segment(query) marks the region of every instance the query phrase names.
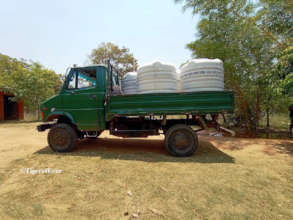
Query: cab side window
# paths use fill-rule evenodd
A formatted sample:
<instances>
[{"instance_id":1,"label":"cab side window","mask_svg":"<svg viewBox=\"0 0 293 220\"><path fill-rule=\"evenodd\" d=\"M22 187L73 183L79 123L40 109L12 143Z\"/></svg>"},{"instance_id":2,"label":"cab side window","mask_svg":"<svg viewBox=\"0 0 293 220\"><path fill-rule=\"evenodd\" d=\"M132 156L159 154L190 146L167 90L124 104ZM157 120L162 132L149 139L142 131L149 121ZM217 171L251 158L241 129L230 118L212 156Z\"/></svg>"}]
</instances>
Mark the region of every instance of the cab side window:
<instances>
[{"instance_id":1,"label":"cab side window","mask_svg":"<svg viewBox=\"0 0 293 220\"><path fill-rule=\"evenodd\" d=\"M78 89L85 88L95 87L96 85L96 76L94 75L88 74L86 75L80 72L78 72L77 82L78 80L77 86L78 84Z\"/></svg>"},{"instance_id":2,"label":"cab side window","mask_svg":"<svg viewBox=\"0 0 293 220\"><path fill-rule=\"evenodd\" d=\"M81 71L77 71L72 74L68 82L67 90L68 89L76 89L91 88L96 86L96 71L87 71L83 70Z\"/></svg>"}]
</instances>

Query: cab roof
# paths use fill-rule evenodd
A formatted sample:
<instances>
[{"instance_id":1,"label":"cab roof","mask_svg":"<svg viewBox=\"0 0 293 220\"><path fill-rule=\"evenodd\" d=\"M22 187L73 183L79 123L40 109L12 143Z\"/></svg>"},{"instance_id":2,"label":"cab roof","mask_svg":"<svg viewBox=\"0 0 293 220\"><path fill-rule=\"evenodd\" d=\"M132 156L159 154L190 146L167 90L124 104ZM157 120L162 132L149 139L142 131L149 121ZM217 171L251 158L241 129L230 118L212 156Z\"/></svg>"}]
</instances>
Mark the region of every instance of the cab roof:
<instances>
[{"instance_id":1,"label":"cab roof","mask_svg":"<svg viewBox=\"0 0 293 220\"><path fill-rule=\"evenodd\" d=\"M107 65L103 64L88 64L90 65L80 66L74 66L71 68L84 68L99 67L100 66L108 68L107 67Z\"/></svg>"}]
</instances>

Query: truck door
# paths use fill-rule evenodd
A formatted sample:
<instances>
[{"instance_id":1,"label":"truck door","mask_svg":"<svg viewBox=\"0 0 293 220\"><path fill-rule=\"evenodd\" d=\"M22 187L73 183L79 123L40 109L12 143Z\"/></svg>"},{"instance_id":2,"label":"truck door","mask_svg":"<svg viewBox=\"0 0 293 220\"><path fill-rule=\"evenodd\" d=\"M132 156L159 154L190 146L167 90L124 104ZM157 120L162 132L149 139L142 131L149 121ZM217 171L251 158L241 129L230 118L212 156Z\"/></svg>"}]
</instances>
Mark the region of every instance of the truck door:
<instances>
[{"instance_id":1,"label":"truck door","mask_svg":"<svg viewBox=\"0 0 293 220\"><path fill-rule=\"evenodd\" d=\"M63 93L62 100L64 111L70 114L77 125L80 129L89 131L94 130L102 130L104 121L104 110L103 106L104 94L100 94L97 88L97 67L92 67L90 68L75 68L71 70L68 76L66 85Z\"/></svg>"}]
</instances>

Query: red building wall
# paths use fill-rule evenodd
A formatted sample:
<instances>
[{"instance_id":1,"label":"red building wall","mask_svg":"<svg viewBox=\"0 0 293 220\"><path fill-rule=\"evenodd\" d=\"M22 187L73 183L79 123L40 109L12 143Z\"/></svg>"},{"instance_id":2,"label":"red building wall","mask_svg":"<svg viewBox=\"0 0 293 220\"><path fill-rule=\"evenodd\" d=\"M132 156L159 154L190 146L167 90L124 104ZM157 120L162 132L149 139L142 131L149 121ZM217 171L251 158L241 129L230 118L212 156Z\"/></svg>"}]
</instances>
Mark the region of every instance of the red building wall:
<instances>
[{"instance_id":1,"label":"red building wall","mask_svg":"<svg viewBox=\"0 0 293 220\"><path fill-rule=\"evenodd\" d=\"M7 94L3 92L0 91L0 121L3 121L5 119L4 110L4 95L10 95L12 94ZM23 120L24 118L24 102L21 100L20 99L17 103L18 107L17 116L18 120Z\"/></svg>"},{"instance_id":2,"label":"red building wall","mask_svg":"<svg viewBox=\"0 0 293 220\"><path fill-rule=\"evenodd\" d=\"M19 100L18 103L18 120L23 120L24 118L24 102L21 100Z\"/></svg>"}]
</instances>

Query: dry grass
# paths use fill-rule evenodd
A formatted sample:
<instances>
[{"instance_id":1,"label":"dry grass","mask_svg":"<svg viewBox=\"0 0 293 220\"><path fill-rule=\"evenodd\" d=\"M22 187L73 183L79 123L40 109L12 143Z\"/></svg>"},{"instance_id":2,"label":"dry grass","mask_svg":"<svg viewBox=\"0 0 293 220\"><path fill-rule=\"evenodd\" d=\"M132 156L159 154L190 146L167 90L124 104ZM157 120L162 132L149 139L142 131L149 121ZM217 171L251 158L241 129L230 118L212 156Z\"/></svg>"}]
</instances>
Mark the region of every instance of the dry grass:
<instances>
[{"instance_id":1,"label":"dry grass","mask_svg":"<svg viewBox=\"0 0 293 220\"><path fill-rule=\"evenodd\" d=\"M45 133L39 135L34 129L36 123L0 124L0 219L157 219L293 219L293 158L292 148L293 141L254 139L219 138L204 136L200 137L200 145L197 155L189 158L175 158L166 154L163 145L163 137L154 137L146 139L125 139L115 138L104 133L99 140L89 141L83 141L75 152L67 154L61 154L53 153L47 146ZM43 169L47 168L63 170L61 174L25 174L20 172L21 168Z\"/></svg>"}]
</instances>

